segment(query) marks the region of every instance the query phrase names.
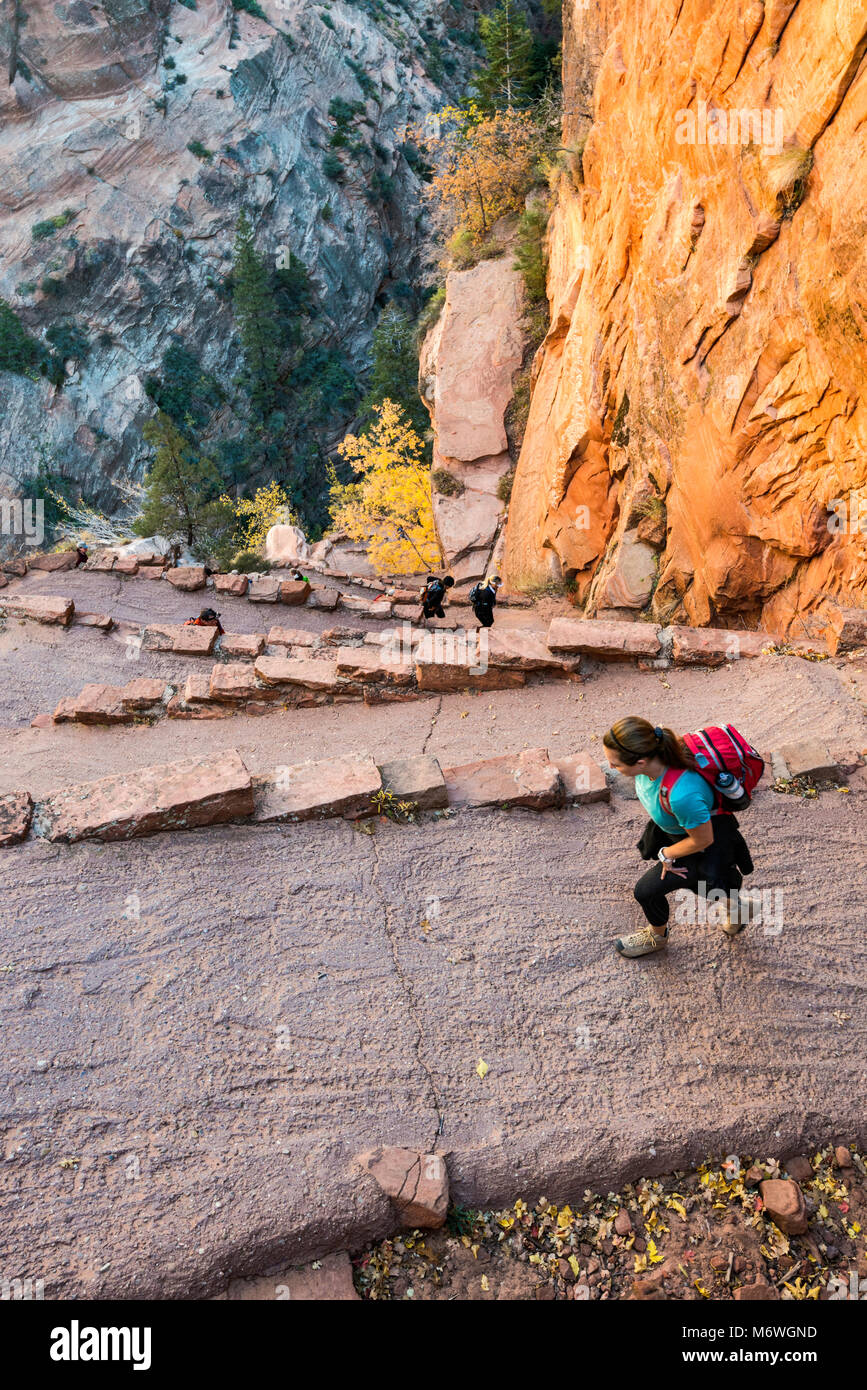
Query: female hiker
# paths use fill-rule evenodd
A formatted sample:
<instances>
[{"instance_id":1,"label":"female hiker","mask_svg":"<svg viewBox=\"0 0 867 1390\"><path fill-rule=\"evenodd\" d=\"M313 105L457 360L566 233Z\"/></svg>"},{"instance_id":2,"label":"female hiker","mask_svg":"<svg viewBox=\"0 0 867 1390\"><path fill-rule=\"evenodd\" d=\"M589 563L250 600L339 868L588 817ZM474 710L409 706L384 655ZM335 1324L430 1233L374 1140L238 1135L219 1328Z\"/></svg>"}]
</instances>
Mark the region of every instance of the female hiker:
<instances>
[{"instance_id":1,"label":"female hiker","mask_svg":"<svg viewBox=\"0 0 867 1390\"><path fill-rule=\"evenodd\" d=\"M470 591L468 597L476 618L479 632L484 628L492 628L494 621L494 606L497 600L497 594L502 582L498 574L487 578L484 584L476 584Z\"/></svg>"},{"instance_id":2,"label":"female hiker","mask_svg":"<svg viewBox=\"0 0 867 1390\"><path fill-rule=\"evenodd\" d=\"M735 907L723 913L722 931L733 937L745 926L749 911L747 901L738 897L743 874L752 872L753 864L735 818L721 808L713 786L697 769L696 760L682 739L667 728L654 726L642 718L630 716L615 722L602 739L609 765L622 775L634 778L637 797L651 818L638 845L642 858L658 860L637 882L633 894L647 917L647 926L614 942L621 956L638 957L663 949L667 945L669 910L667 894L685 888L696 894L725 893Z\"/></svg>"}]
</instances>

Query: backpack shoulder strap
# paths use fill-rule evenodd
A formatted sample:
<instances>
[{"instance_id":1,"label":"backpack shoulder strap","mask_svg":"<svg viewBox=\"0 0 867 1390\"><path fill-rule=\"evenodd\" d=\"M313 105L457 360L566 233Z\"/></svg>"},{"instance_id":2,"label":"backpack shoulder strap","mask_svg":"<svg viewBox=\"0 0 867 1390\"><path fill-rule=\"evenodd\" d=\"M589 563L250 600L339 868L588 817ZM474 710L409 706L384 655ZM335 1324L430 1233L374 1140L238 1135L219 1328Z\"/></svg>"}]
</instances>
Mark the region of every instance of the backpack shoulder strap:
<instances>
[{"instance_id":1,"label":"backpack shoulder strap","mask_svg":"<svg viewBox=\"0 0 867 1390\"><path fill-rule=\"evenodd\" d=\"M663 809L669 816L673 815L670 800L670 791L682 775L683 769L676 769L668 768L664 774L660 785L659 794L660 803Z\"/></svg>"}]
</instances>

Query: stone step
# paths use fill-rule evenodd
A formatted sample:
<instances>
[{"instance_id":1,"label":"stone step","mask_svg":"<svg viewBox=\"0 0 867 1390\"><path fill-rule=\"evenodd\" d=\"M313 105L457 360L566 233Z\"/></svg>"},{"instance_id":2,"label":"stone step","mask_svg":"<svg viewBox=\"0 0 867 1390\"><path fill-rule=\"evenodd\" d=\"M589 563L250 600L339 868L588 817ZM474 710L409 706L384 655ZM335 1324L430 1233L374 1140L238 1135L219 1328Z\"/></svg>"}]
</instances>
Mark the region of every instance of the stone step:
<instances>
[{"instance_id":1,"label":"stone step","mask_svg":"<svg viewBox=\"0 0 867 1390\"><path fill-rule=\"evenodd\" d=\"M210 677L209 690L211 700L234 703L252 699L263 699L267 697L257 677L253 664L244 662L228 662L213 666ZM278 698L278 692L274 691L274 698Z\"/></svg>"},{"instance_id":2,"label":"stone step","mask_svg":"<svg viewBox=\"0 0 867 1390\"><path fill-rule=\"evenodd\" d=\"M298 646L311 647L317 644L318 639L317 634L301 629L293 629L276 626L270 629L267 636L267 647L277 646L294 647Z\"/></svg>"},{"instance_id":3,"label":"stone step","mask_svg":"<svg viewBox=\"0 0 867 1390\"><path fill-rule=\"evenodd\" d=\"M167 569L164 576L174 588L184 591L194 591L204 588L206 584L205 566L185 566Z\"/></svg>"},{"instance_id":4,"label":"stone step","mask_svg":"<svg viewBox=\"0 0 867 1390\"><path fill-rule=\"evenodd\" d=\"M142 639L142 649L151 652L169 651L181 655L197 656L210 655L213 651L219 634L215 626L175 625L153 624L145 627Z\"/></svg>"},{"instance_id":5,"label":"stone step","mask_svg":"<svg viewBox=\"0 0 867 1390\"><path fill-rule=\"evenodd\" d=\"M71 843L91 839L106 841L124 840L161 831L219 824L254 814L252 780L237 750L229 750L211 758L183 760L90 782L52 794L36 807L33 821L35 832L49 841Z\"/></svg>"},{"instance_id":6,"label":"stone step","mask_svg":"<svg viewBox=\"0 0 867 1390\"><path fill-rule=\"evenodd\" d=\"M591 804L597 802L609 802L611 794L608 780L602 768L590 754L578 753L571 756L553 760L562 780L566 801L578 804Z\"/></svg>"},{"instance_id":7,"label":"stone step","mask_svg":"<svg viewBox=\"0 0 867 1390\"><path fill-rule=\"evenodd\" d=\"M369 755L353 755L278 768L270 776L254 778L254 822L281 821L297 821L336 816L354 817L373 813L371 798L381 787L381 774Z\"/></svg>"},{"instance_id":8,"label":"stone step","mask_svg":"<svg viewBox=\"0 0 867 1390\"><path fill-rule=\"evenodd\" d=\"M583 654L602 659L652 658L660 655L661 643L658 629L652 624L559 617L551 621L547 636L547 646L554 652L562 654Z\"/></svg>"},{"instance_id":9,"label":"stone step","mask_svg":"<svg viewBox=\"0 0 867 1390\"><path fill-rule=\"evenodd\" d=\"M248 575L218 574L214 576L214 587L216 592L239 597L246 596L249 584Z\"/></svg>"},{"instance_id":10,"label":"stone step","mask_svg":"<svg viewBox=\"0 0 867 1390\"><path fill-rule=\"evenodd\" d=\"M338 647L336 655L336 670L339 675L355 681L387 682L399 685L410 685L415 675L415 667L411 658L397 654L392 656L387 648L364 644L358 647Z\"/></svg>"},{"instance_id":11,"label":"stone step","mask_svg":"<svg viewBox=\"0 0 867 1390\"><path fill-rule=\"evenodd\" d=\"M336 661L305 657L299 658L265 655L258 658L255 664L255 674L266 687L291 686L300 686L313 691L333 692L343 690L345 683L340 680Z\"/></svg>"},{"instance_id":12,"label":"stone step","mask_svg":"<svg viewBox=\"0 0 867 1390\"><path fill-rule=\"evenodd\" d=\"M91 627L103 631L110 631L115 624L112 616L87 612L75 611L73 615L73 622L75 626Z\"/></svg>"},{"instance_id":13,"label":"stone step","mask_svg":"<svg viewBox=\"0 0 867 1390\"><path fill-rule=\"evenodd\" d=\"M75 722L86 724L106 724L131 723L134 717L133 712L123 704L122 696L123 692L122 688L101 684L89 684L84 687L74 702L73 717Z\"/></svg>"},{"instance_id":14,"label":"stone step","mask_svg":"<svg viewBox=\"0 0 867 1390\"><path fill-rule=\"evenodd\" d=\"M54 572L71 570L76 568L78 558L76 550L61 552L35 553L29 557L28 566L31 570Z\"/></svg>"},{"instance_id":15,"label":"stone step","mask_svg":"<svg viewBox=\"0 0 867 1390\"><path fill-rule=\"evenodd\" d=\"M393 606L390 600L384 599L376 599L372 600L347 594L341 594L338 606L343 609L377 619L391 619Z\"/></svg>"},{"instance_id":16,"label":"stone step","mask_svg":"<svg viewBox=\"0 0 867 1390\"><path fill-rule=\"evenodd\" d=\"M247 592L247 600L254 603L277 603L280 599L280 592L281 586L279 580L270 576L266 576L250 580Z\"/></svg>"},{"instance_id":17,"label":"stone step","mask_svg":"<svg viewBox=\"0 0 867 1390\"><path fill-rule=\"evenodd\" d=\"M188 676L183 689L182 698L185 703L202 703L210 700L210 675L195 673Z\"/></svg>"},{"instance_id":18,"label":"stone step","mask_svg":"<svg viewBox=\"0 0 867 1390\"><path fill-rule=\"evenodd\" d=\"M564 805L565 791L557 766L551 762L546 749L534 749L515 754L445 769L444 774L450 805L472 807L525 807L538 810Z\"/></svg>"},{"instance_id":19,"label":"stone step","mask_svg":"<svg viewBox=\"0 0 867 1390\"><path fill-rule=\"evenodd\" d=\"M839 767L826 745L817 739L806 739L784 745L771 752L771 768L773 778L781 778L787 781L798 776L807 776L817 780L837 780L840 775Z\"/></svg>"},{"instance_id":20,"label":"stone step","mask_svg":"<svg viewBox=\"0 0 867 1390\"><path fill-rule=\"evenodd\" d=\"M121 701L125 707L136 710L143 710L164 702L171 689L165 680L158 678L139 677L128 682L121 692Z\"/></svg>"},{"instance_id":21,"label":"stone step","mask_svg":"<svg viewBox=\"0 0 867 1390\"><path fill-rule=\"evenodd\" d=\"M244 634L225 633L218 639L217 648L222 654L232 657L246 657L254 659L264 650L267 640L264 633Z\"/></svg>"},{"instance_id":22,"label":"stone step","mask_svg":"<svg viewBox=\"0 0 867 1390\"><path fill-rule=\"evenodd\" d=\"M165 703L173 690L164 679L140 677L132 680L124 687L93 683L86 685L78 696L66 698L60 701L53 715L53 723L75 722L94 725L105 724L132 723L137 714L142 712L163 713Z\"/></svg>"},{"instance_id":23,"label":"stone step","mask_svg":"<svg viewBox=\"0 0 867 1390\"><path fill-rule=\"evenodd\" d=\"M83 567L86 571L99 572L103 573L113 571L117 557L112 552L103 550L95 553L86 561Z\"/></svg>"},{"instance_id":24,"label":"stone step","mask_svg":"<svg viewBox=\"0 0 867 1390\"><path fill-rule=\"evenodd\" d=\"M291 606L301 606L306 603L311 592L311 585L304 581L296 581L290 580L280 582L280 603Z\"/></svg>"},{"instance_id":25,"label":"stone step","mask_svg":"<svg viewBox=\"0 0 867 1390\"><path fill-rule=\"evenodd\" d=\"M437 646L435 642L420 644L415 656L415 666L418 688L425 691L442 692L471 689L478 690L508 689L526 684L526 673L522 670L503 667L489 667L477 648L453 640L451 648L446 644ZM462 646L468 647L466 657L462 653Z\"/></svg>"},{"instance_id":26,"label":"stone step","mask_svg":"<svg viewBox=\"0 0 867 1390\"><path fill-rule=\"evenodd\" d=\"M762 632L708 628L697 628L675 625L663 630L662 635L663 644L670 640L671 659L675 665L721 666L728 661L758 657L777 640L770 634Z\"/></svg>"},{"instance_id":27,"label":"stone step","mask_svg":"<svg viewBox=\"0 0 867 1390\"><path fill-rule=\"evenodd\" d=\"M314 588L309 596L307 603L308 607L325 611L334 611L337 607L341 596L339 590L328 588Z\"/></svg>"},{"instance_id":28,"label":"stone step","mask_svg":"<svg viewBox=\"0 0 867 1390\"><path fill-rule=\"evenodd\" d=\"M577 671L580 666L580 657L571 659L564 658L562 654L553 652L547 644L547 635L545 630L519 629L492 630L481 634L481 651L486 653L489 666L541 671L564 670Z\"/></svg>"},{"instance_id":29,"label":"stone step","mask_svg":"<svg viewBox=\"0 0 867 1390\"><path fill-rule=\"evenodd\" d=\"M448 806L448 793L443 773L438 760L431 755L419 755L414 757L395 759L379 766L383 789L392 792L397 800L412 802L421 810L441 809Z\"/></svg>"},{"instance_id":30,"label":"stone step","mask_svg":"<svg viewBox=\"0 0 867 1390\"><path fill-rule=\"evenodd\" d=\"M143 769L54 792L35 807L32 828L37 835L70 843L83 839L118 840L155 832L250 819L255 822L290 821L339 816L354 818L377 815L376 793L383 789L423 810L521 807L540 811L570 803L591 804L610 800L607 779L593 756L584 751L552 760L544 748L523 751L441 770L438 759L425 755L389 760L379 766L365 753L276 768L269 775L250 777L236 749L216 756ZM27 791L19 791L0 798L0 846L16 843L27 835L30 801ZM823 746L803 744L780 749L796 769L818 777L836 771ZM219 717L231 712L224 707L194 703L203 699L202 676L190 676L184 691L188 706L168 713L183 718ZM867 796L867 778L849 777L850 792ZM128 696L143 678L138 678L126 688ZM863 758L856 754L858 769L863 772Z\"/></svg>"},{"instance_id":31,"label":"stone step","mask_svg":"<svg viewBox=\"0 0 867 1390\"><path fill-rule=\"evenodd\" d=\"M0 612L14 618L34 620L44 624L53 624L68 626L72 620L74 612L74 604L72 599L53 595L4 596L0 597Z\"/></svg>"}]
</instances>

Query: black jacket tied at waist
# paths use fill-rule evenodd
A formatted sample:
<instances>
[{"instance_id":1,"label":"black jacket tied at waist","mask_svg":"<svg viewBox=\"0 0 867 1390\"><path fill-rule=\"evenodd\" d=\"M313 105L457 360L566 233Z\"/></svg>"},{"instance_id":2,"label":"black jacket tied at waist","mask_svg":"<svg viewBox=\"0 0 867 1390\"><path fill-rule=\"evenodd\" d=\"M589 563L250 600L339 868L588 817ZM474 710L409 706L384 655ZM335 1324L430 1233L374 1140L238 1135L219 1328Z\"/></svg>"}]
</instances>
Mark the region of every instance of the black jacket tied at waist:
<instances>
[{"instance_id":1,"label":"black jacket tied at waist","mask_svg":"<svg viewBox=\"0 0 867 1390\"><path fill-rule=\"evenodd\" d=\"M737 885L730 880L730 871L735 868L745 875L752 873L754 868L749 849L739 829L736 817L731 814L713 816L714 841L712 846L702 853L702 870L710 887L728 890ZM657 859L660 850L684 838L688 831L668 832L649 819L637 847L643 860Z\"/></svg>"}]
</instances>

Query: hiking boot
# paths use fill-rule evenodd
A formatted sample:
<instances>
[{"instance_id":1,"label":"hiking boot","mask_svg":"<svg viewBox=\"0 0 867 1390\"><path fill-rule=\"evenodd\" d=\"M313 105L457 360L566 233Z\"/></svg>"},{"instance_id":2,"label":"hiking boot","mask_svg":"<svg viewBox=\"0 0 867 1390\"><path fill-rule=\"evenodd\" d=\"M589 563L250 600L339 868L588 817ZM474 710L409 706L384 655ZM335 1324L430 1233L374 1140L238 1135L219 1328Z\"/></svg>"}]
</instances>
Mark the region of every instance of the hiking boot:
<instances>
[{"instance_id":1,"label":"hiking boot","mask_svg":"<svg viewBox=\"0 0 867 1390\"><path fill-rule=\"evenodd\" d=\"M669 932L667 926L663 935L657 934L649 924L633 934L615 940L615 946L618 953L625 957L631 958L638 957L653 953L662 949L666 946Z\"/></svg>"},{"instance_id":2,"label":"hiking boot","mask_svg":"<svg viewBox=\"0 0 867 1390\"><path fill-rule=\"evenodd\" d=\"M722 930L728 937L733 937L740 933L753 919L756 914L756 905L750 896L742 896L738 892L737 897L738 907L734 910L729 906L721 923Z\"/></svg>"}]
</instances>

